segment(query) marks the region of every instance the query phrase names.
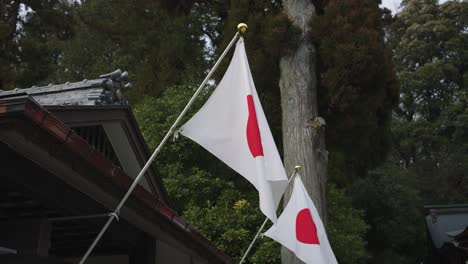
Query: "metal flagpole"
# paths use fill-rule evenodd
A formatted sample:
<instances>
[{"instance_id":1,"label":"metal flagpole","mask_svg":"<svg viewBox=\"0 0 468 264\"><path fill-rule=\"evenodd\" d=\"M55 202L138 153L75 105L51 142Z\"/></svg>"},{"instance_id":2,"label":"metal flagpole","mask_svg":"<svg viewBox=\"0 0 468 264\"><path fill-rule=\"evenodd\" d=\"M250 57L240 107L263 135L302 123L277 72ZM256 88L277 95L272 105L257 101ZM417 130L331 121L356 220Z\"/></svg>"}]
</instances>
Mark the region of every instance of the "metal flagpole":
<instances>
[{"instance_id":1,"label":"metal flagpole","mask_svg":"<svg viewBox=\"0 0 468 264\"><path fill-rule=\"evenodd\" d=\"M163 146L169 138L171 134L173 134L177 126L180 122L186 113L206 84L211 77L214 72L217 68L222 60L240 35L240 33L244 33L247 29L247 25L241 22L237 27L238 31L232 39L226 48L210 71L198 88L183 110L153 153L138 175L135 179L125 195L117 206L113 213L110 213L107 221L95 239L81 259L79 264L83 264L87 259L103 235L114 219L118 218L119 212L122 207L133 191Z\"/></svg>"},{"instance_id":2,"label":"metal flagpole","mask_svg":"<svg viewBox=\"0 0 468 264\"><path fill-rule=\"evenodd\" d=\"M261 232L265 226L269 219L267 218L266 217L263 223L256 234L254 238L250 244L242 258L239 263L240 264L242 264L246 258L251 249L259 236L261 233ZM292 180L297 174L301 169L301 166L297 165L295 166L295 170L291 176L288 181L288 187Z\"/></svg>"}]
</instances>

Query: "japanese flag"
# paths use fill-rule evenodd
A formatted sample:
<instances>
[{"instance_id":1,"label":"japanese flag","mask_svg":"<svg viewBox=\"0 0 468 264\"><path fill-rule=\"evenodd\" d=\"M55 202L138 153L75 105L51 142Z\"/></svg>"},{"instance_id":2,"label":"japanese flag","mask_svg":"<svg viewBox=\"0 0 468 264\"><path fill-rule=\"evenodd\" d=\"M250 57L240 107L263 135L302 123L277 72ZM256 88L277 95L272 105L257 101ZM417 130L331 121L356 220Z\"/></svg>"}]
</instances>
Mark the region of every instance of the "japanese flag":
<instances>
[{"instance_id":1,"label":"japanese flag","mask_svg":"<svg viewBox=\"0 0 468 264\"><path fill-rule=\"evenodd\" d=\"M275 223L277 219L276 209L287 184L287 177L261 105L253 82L244 46L244 42L241 37L238 42L231 62L223 78L211 96L200 110L185 124L180 128L180 133L198 143L249 181L259 191L260 208L263 213Z\"/></svg>"},{"instance_id":2,"label":"japanese flag","mask_svg":"<svg viewBox=\"0 0 468 264\"><path fill-rule=\"evenodd\" d=\"M333 264L338 263L336 259L329 243L324 227L317 210L313 202L310 198L305 188L299 175L297 175L294 184L292 194L288 203L278 220L264 235L269 237L275 240L293 252L301 260L308 264Z\"/></svg>"}]
</instances>

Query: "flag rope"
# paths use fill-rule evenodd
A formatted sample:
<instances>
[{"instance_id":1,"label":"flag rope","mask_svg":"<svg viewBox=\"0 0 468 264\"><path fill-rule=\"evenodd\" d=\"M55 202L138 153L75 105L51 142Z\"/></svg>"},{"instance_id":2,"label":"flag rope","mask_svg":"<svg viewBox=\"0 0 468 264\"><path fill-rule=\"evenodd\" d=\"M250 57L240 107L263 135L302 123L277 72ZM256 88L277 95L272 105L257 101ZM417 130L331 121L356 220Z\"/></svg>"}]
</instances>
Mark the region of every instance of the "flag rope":
<instances>
[{"instance_id":1,"label":"flag rope","mask_svg":"<svg viewBox=\"0 0 468 264\"><path fill-rule=\"evenodd\" d=\"M109 214L109 218L88 249L79 262L79 264L83 264L87 259L99 241L114 219L118 219L119 212L122 207L138 184L141 179L144 175L157 155L172 133L174 133L175 129L197 97L218 67L220 63L226 55L237 39L241 33L245 32L245 29L241 22L238 27L238 30L224 51L218 59L215 64L205 78L180 114L167 133L155 150L138 175L135 179L125 195L112 213Z\"/></svg>"},{"instance_id":2,"label":"flag rope","mask_svg":"<svg viewBox=\"0 0 468 264\"><path fill-rule=\"evenodd\" d=\"M266 217L263 223L257 232L243 256L239 263L240 264L242 264L255 243L258 237L260 236L261 232L264 228L269 219ZM288 184L287 186L288 188L293 179L301 169L301 166L297 165L295 168L294 172L293 172L288 181Z\"/></svg>"}]
</instances>

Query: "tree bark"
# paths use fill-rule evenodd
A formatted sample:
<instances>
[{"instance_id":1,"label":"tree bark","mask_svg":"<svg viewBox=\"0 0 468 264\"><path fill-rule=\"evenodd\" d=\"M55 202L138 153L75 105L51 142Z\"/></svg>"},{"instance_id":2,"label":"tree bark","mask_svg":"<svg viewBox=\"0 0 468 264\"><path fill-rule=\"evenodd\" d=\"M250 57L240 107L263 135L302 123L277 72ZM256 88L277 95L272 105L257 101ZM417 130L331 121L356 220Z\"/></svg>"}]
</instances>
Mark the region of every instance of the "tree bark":
<instances>
[{"instance_id":1,"label":"tree bark","mask_svg":"<svg viewBox=\"0 0 468 264\"><path fill-rule=\"evenodd\" d=\"M282 123L285 171L292 171L295 165L302 165L301 177L308 192L315 204L324 224L326 223L326 170L328 155L325 146L324 130L325 126L325 120L318 116L317 99L316 51L310 37L311 29L311 20L316 14L315 8L310 0L284 0L283 4L285 13L296 27L301 28L302 34L295 50L280 59L280 70L281 74L279 83L281 92ZM292 252L283 247L281 252L283 264L302 263ZM292 191L290 187L286 192L284 199L284 206L286 206Z\"/></svg>"}]
</instances>

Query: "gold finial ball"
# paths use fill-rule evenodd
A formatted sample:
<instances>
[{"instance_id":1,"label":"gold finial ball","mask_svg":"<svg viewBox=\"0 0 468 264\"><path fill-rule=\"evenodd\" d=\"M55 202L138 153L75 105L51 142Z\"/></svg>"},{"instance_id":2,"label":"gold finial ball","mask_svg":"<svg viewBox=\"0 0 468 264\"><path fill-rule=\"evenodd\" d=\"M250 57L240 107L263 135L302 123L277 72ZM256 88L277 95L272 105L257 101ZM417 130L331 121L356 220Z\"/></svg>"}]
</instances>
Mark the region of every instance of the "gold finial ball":
<instances>
[{"instance_id":1,"label":"gold finial ball","mask_svg":"<svg viewBox=\"0 0 468 264\"><path fill-rule=\"evenodd\" d=\"M241 33L245 33L248 28L247 24L243 23L239 23L237 27L238 31Z\"/></svg>"},{"instance_id":2,"label":"gold finial ball","mask_svg":"<svg viewBox=\"0 0 468 264\"><path fill-rule=\"evenodd\" d=\"M298 172L300 172L302 168L300 165L296 165L295 167L295 171Z\"/></svg>"}]
</instances>

